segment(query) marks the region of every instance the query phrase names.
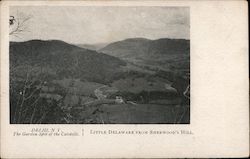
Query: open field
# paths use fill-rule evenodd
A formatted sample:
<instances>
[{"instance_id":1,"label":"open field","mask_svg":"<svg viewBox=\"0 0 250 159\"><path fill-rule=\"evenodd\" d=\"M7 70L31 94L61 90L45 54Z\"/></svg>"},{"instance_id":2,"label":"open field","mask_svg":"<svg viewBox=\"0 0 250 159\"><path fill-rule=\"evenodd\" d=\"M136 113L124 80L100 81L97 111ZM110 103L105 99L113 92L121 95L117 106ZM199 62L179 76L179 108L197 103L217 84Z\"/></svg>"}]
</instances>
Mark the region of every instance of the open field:
<instances>
[{"instance_id":1,"label":"open field","mask_svg":"<svg viewBox=\"0 0 250 159\"><path fill-rule=\"evenodd\" d=\"M168 105L146 104L139 104L135 105L129 104L104 104L100 106L99 105L98 109L93 109L92 112L87 113L83 111L81 111L83 112L78 114L80 119L81 118L86 122L92 123L109 124L115 124L113 123L120 124L137 124L141 123L141 124L145 123L154 124L163 124L180 123L180 122L184 123L188 123L189 121L189 107L183 106L185 107L179 107L179 105Z\"/></svg>"}]
</instances>

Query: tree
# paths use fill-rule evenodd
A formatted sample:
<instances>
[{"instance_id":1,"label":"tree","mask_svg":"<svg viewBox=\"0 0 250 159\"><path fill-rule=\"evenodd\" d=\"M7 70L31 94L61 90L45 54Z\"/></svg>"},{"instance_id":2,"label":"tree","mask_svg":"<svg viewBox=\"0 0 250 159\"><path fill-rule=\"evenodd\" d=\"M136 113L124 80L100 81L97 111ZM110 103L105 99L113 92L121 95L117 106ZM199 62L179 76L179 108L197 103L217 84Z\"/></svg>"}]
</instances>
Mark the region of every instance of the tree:
<instances>
[{"instance_id":1,"label":"tree","mask_svg":"<svg viewBox=\"0 0 250 159\"><path fill-rule=\"evenodd\" d=\"M9 68L10 84L10 123L15 124L30 124L53 123L67 123L71 122L69 115L69 112L65 112L62 106L66 91L61 89L59 91L57 94L62 97L62 99L58 99L54 96L46 92L46 88L53 87L53 85L50 72L48 67L40 65L31 59L23 61L22 56L16 57L13 53L10 44L10 64ZM28 28L29 24L28 23L31 17L24 14L17 14L9 16L9 37L15 36L14 37L22 38L23 34L29 31Z\"/></svg>"},{"instance_id":2,"label":"tree","mask_svg":"<svg viewBox=\"0 0 250 159\"><path fill-rule=\"evenodd\" d=\"M14 36L20 38L20 35L24 33L29 31L28 29L28 25L27 25L29 20L31 19L31 16L17 13L17 15L13 16L14 15L10 15L9 20L9 25L10 29L9 34L10 36Z\"/></svg>"}]
</instances>

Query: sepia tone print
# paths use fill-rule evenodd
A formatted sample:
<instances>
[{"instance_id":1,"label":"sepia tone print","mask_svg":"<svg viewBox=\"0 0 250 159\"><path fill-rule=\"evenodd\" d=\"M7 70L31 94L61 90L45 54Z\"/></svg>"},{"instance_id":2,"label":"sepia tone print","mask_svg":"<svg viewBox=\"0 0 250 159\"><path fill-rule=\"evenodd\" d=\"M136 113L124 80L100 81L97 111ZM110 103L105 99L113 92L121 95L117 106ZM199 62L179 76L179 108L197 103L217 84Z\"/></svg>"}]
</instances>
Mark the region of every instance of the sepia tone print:
<instances>
[{"instance_id":1,"label":"sepia tone print","mask_svg":"<svg viewBox=\"0 0 250 159\"><path fill-rule=\"evenodd\" d=\"M17 124L190 124L190 43L189 36L190 26L189 7L126 7L104 6L98 7L56 6L10 6L9 26L10 48L9 46L10 68L10 124Z\"/></svg>"}]
</instances>

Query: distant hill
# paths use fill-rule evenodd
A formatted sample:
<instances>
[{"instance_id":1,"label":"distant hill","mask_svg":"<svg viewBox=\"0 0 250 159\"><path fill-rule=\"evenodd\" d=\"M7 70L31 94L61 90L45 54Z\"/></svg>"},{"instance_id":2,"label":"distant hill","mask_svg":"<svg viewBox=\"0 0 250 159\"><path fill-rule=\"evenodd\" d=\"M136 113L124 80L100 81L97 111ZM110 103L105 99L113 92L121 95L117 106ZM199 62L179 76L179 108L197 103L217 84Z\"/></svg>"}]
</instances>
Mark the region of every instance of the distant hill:
<instances>
[{"instance_id":1,"label":"distant hill","mask_svg":"<svg viewBox=\"0 0 250 159\"><path fill-rule=\"evenodd\" d=\"M182 74L184 74L190 71L190 41L183 39L172 39L164 38L155 40L151 40L143 38L132 38L112 43L101 49L98 51L100 52L117 57L128 62L129 64L134 66L139 67L145 70L154 71L163 70L169 72L176 72Z\"/></svg>"},{"instance_id":2,"label":"distant hill","mask_svg":"<svg viewBox=\"0 0 250 159\"><path fill-rule=\"evenodd\" d=\"M170 39L164 38L155 40L151 40L143 38L130 38L132 39L127 39L125 40L112 43L101 49L99 51L104 53L110 55L121 58L133 58L137 57L142 58L146 58L158 55L174 55L179 54L177 55L185 54L189 54L190 46L189 47L190 43L189 40L179 39Z\"/></svg>"},{"instance_id":3,"label":"distant hill","mask_svg":"<svg viewBox=\"0 0 250 159\"><path fill-rule=\"evenodd\" d=\"M87 49L91 50L95 50L96 51L106 46L107 45L109 44L105 43L98 43L96 44L76 44L76 46Z\"/></svg>"},{"instance_id":4,"label":"distant hill","mask_svg":"<svg viewBox=\"0 0 250 159\"><path fill-rule=\"evenodd\" d=\"M118 58L114 57L91 50L85 49L66 43L62 41L54 40L49 41L35 40L23 42L10 42L10 64L11 68L16 67L20 68L19 73L26 70L21 67L27 65L36 68L45 68L54 74L56 78L65 78L70 77L75 78L79 78L82 80L96 81L101 82L106 80L114 74L119 71L120 66L126 65L126 63Z\"/></svg>"}]
</instances>

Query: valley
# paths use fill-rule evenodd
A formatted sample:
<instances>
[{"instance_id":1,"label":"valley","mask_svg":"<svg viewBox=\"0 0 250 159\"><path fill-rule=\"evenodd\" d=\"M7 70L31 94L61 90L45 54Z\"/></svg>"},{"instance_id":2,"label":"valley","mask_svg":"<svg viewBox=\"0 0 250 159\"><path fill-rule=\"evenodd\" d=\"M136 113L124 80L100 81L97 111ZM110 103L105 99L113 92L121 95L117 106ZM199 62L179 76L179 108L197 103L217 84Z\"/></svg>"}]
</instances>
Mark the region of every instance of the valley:
<instances>
[{"instance_id":1,"label":"valley","mask_svg":"<svg viewBox=\"0 0 250 159\"><path fill-rule=\"evenodd\" d=\"M54 40L46 41L38 40L34 40L23 42L10 42L10 85L11 123L16 124L24 124L28 123L41 124L47 123L54 124L163 124L190 123L190 106L189 99L185 98L183 94L189 84L190 63L189 46L189 40L183 40L165 39L151 40L140 38L134 38L109 44L98 50L100 46L90 51L91 46L85 50L84 45L80 47L62 41Z\"/></svg>"}]
</instances>

